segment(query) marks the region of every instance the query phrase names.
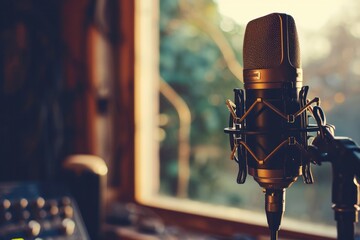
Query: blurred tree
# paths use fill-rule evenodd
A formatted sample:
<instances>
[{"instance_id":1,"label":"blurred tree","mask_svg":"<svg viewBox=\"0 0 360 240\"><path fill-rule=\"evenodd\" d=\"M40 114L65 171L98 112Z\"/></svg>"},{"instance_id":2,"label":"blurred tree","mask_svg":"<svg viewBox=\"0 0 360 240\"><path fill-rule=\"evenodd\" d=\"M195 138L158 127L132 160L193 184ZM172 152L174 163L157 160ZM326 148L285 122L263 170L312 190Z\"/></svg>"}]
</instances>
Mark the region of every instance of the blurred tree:
<instances>
[{"instance_id":1,"label":"blurred tree","mask_svg":"<svg viewBox=\"0 0 360 240\"><path fill-rule=\"evenodd\" d=\"M354 6L348 6L342 11L340 15L327 25L323 32L316 34L320 37L325 38L330 45L328 53L319 58L308 61L304 66L304 78L311 88L311 94L320 96L322 101L322 105L328 117L328 122L336 126L336 135L342 135L350 137L360 143L360 127L357 123L360 118L359 96L360 90L360 86L359 82L360 78L360 14L353 10L360 7L360 2L353 1Z\"/></svg>"},{"instance_id":2,"label":"blurred tree","mask_svg":"<svg viewBox=\"0 0 360 240\"><path fill-rule=\"evenodd\" d=\"M160 1L160 75L183 99L191 111L191 151L190 158L191 172L189 194L189 198L207 198L215 188L218 174L218 166L223 164L224 156L229 156L228 141L222 131L228 119L228 112L224 104L226 98L232 98L230 89L241 86L242 69L239 61L241 54L239 48L235 49L231 44L233 38L237 38L241 28L233 22L232 26L226 33L220 29L222 19L217 10L217 5L211 0L204 0L193 3L189 1ZM169 100L161 97L160 106L160 112L169 119L168 123L163 127L165 131L165 137L161 143L161 180L161 192L175 196L178 184L178 150L177 138L179 123L177 119L182 114L176 112Z\"/></svg>"}]
</instances>

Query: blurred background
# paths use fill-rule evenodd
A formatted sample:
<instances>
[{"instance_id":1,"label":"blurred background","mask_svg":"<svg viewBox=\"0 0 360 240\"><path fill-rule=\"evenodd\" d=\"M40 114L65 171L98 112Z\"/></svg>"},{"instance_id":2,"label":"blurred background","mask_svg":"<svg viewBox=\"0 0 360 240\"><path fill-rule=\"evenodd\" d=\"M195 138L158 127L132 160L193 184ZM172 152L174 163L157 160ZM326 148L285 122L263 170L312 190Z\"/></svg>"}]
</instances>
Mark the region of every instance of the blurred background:
<instances>
[{"instance_id":1,"label":"blurred background","mask_svg":"<svg viewBox=\"0 0 360 240\"><path fill-rule=\"evenodd\" d=\"M244 215L243 220L259 214L263 217L264 196L258 184L249 177L244 185L236 185L237 164L229 159L230 153L229 140L223 130L228 124L229 113L224 100L233 98L233 88L242 88L242 46L246 24L252 19L274 12L284 12L294 17L299 34L305 85L310 85L310 97L319 96L328 121L336 126L336 135L349 137L360 143L359 109L360 97L360 21L359 4L356 0L290 3L285 1L201 0L196 1L180 0L137 1L95 0L60 1L54 0L0 0L0 7L0 109L0 150L1 156L0 183L36 181L41 182L59 181L88 190L85 200L77 199L83 215L89 208L86 200L104 195L105 206L96 209L107 216L99 224L109 223L127 227L132 226L131 231L152 234L155 239L164 238L164 229L155 224L149 227L139 216L150 215L163 225L180 226L185 231L201 231L203 235L212 234L209 238L203 237L198 239L262 239L257 235L267 235L265 217L255 221L261 222L258 226L251 221L236 222L225 216L220 219L199 217L195 210L183 211L177 201L190 205L196 202L199 209L211 212L205 205L247 210L251 215ZM335 230L331 202L331 165L313 166L315 185L305 185L300 178L287 192L287 203L284 224L295 222L314 224L319 228ZM105 185L93 184L76 177L69 182L65 181L64 166L66 159L75 154L99 156L108 169ZM314 236L295 228L285 228L283 238L292 239L334 239L334 235ZM116 239L143 239L142 235L131 236L110 228ZM213 236L234 236L235 232L250 234L249 238L216 238ZM178 229L166 232L169 239L181 239ZM143 192L151 196L154 206L141 197ZM163 196L170 204L161 207ZM91 163L95 159L90 157L84 162Z\"/></svg>"}]
</instances>

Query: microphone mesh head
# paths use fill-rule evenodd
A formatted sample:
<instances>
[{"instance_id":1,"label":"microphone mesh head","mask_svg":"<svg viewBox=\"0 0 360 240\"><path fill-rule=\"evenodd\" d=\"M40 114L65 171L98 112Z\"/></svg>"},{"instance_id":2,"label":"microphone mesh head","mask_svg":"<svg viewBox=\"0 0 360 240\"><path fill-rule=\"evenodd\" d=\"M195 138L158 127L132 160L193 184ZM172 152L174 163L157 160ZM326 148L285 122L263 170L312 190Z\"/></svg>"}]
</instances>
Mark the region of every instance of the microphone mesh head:
<instances>
[{"instance_id":1,"label":"microphone mesh head","mask_svg":"<svg viewBox=\"0 0 360 240\"><path fill-rule=\"evenodd\" d=\"M301 68L300 51L298 37L294 20L290 15L274 13L256 19L249 22L246 28L243 49L243 57L244 69L255 69L274 68L283 63L287 63L296 68Z\"/></svg>"}]
</instances>

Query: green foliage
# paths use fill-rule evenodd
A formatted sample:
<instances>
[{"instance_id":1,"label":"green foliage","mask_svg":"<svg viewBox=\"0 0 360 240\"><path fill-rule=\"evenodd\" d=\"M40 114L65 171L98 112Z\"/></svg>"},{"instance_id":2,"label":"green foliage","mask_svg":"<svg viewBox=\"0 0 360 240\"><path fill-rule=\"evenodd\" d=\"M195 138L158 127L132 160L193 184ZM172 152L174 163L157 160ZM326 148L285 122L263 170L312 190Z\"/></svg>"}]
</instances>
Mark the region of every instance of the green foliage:
<instances>
[{"instance_id":1,"label":"green foliage","mask_svg":"<svg viewBox=\"0 0 360 240\"><path fill-rule=\"evenodd\" d=\"M191 182L189 192L191 198L205 199L216 191L219 186L217 179L221 177L218 170L219 166L224 164L224 157L229 155L228 137L223 133L223 129L227 124L229 113L225 106L225 99L233 97L231 90L235 87L241 87L240 81L233 76L227 67L219 48L209 36L207 29L199 28L196 21L182 12L178 0L161 0L160 5L160 76L180 95L190 108L192 121L191 132ZM168 194L176 194L177 168L178 141L177 137L178 131L178 114L165 98L160 97L160 110L162 114L166 114L173 121L164 127L167 136L161 144L161 180L161 190ZM194 6L198 11L198 16L206 15L206 20L218 26L222 17L218 14L215 3L211 0L197 2ZM237 32L228 33L222 32L231 44L231 37L237 36ZM207 153L202 157L204 151L211 152L213 148L217 150L216 156ZM196 161L206 162L200 166ZM241 57L241 52L237 51L236 55ZM234 162L226 161L233 166ZM232 202L238 202L241 200L233 200Z\"/></svg>"}]
</instances>

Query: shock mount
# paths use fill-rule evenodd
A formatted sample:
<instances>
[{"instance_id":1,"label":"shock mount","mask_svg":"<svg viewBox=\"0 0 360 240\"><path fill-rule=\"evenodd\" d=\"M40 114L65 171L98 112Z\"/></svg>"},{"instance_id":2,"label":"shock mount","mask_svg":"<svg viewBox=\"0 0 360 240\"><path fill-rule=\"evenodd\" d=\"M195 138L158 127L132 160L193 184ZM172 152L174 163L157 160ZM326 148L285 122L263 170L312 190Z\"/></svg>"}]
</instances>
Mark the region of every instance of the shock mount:
<instances>
[{"instance_id":1,"label":"shock mount","mask_svg":"<svg viewBox=\"0 0 360 240\"><path fill-rule=\"evenodd\" d=\"M229 135L231 154L230 158L234 160L238 165L237 183L242 184L245 182L248 172L255 177L254 173L248 168L247 161L248 153L261 166L271 159L277 153L282 149L286 148L297 149L298 153L302 155L301 170L300 174L306 184L311 184L314 182L311 170L311 164L320 165L324 162L331 162L333 171L332 194L333 209L337 224L338 240L349 240L354 239L355 231L354 223L358 221L358 213L360 209L359 195L360 189L357 179L360 175L360 148L353 140L347 137L334 137L335 126L326 123L326 118L324 113L320 106L320 99L316 97L311 100L307 99L309 87L304 85L299 92L299 98L300 108L295 114L286 114L282 112L265 99L257 98L246 110L245 105L245 95L243 89L234 89L234 102L227 100L226 105L230 112L229 123L229 127L224 129L224 132ZM291 125L298 118L300 118L301 126L287 129L289 137L278 144L265 158L259 159L246 142L246 138L251 135L266 134L264 131L251 131L246 128L246 119L258 104L261 104L268 109L287 121ZM301 134L303 141L299 142L294 137L295 134ZM309 124L308 119L308 115L315 120L316 124ZM308 133L314 133L314 136L308 135ZM277 239L277 235L271 239Z\"/></svg>"}]
</instances>

